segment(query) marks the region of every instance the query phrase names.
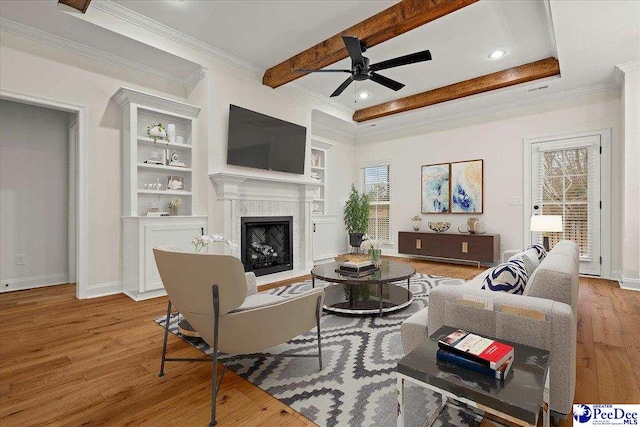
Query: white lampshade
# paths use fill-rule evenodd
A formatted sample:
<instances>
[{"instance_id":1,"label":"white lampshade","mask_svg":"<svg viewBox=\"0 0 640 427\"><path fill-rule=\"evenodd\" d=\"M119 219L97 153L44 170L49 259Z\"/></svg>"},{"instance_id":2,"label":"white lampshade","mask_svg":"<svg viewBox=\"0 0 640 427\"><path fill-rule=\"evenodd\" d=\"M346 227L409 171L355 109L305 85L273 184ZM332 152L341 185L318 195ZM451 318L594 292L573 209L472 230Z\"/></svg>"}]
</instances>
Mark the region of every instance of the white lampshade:
<instances>
[{"instance_id":1,"label":"white lampshade","mask_svg":"<svg viewBox=\"0 0 640 427\"><path fill-rule=\"evenodd\" d=\"M531 218L530 227L530 231L541 232L563 232L562 215L533 215Z\"/></svg>"}]
</instances>

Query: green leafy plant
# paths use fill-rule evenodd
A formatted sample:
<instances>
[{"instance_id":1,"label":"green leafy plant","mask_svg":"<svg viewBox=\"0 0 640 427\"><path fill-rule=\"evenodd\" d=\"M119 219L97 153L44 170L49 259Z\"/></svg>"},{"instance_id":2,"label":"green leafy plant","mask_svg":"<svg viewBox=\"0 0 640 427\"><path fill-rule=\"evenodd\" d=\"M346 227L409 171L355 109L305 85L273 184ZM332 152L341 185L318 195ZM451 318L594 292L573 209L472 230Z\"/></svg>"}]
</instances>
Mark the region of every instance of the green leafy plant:
<instances>
[{"instance_id":1,"label":"green leafy plant","mask_svg":"<svg viewBox=\"0 0 640 427\"><path fill-rule=\"evenodd\" d=\"M366 233L369 225L370 207L368 196L362 192L362 194L357 191L354 184L352 184L350 194L343 211L344 215L344 222L348 233L353 234L357 233L362 234Z\"/></svg>"},{"instance_id":2,"label":"green leafy plant","mask_svg":"<svg viewBox=\"0 0 640 427\"><path fill-rule=\"evenodd\" d=\"M158 139L162 140L166 138L166 130L162 124L163 123L159 123L157 124L153 124L147 127L147 134L149 138L153 139L154 144L157 144ZM155 134L151 131L155 131L156 130L160 132L165 134L163 135L165 136L160 136L156 134Z\"/></svg>"}]
</instances>

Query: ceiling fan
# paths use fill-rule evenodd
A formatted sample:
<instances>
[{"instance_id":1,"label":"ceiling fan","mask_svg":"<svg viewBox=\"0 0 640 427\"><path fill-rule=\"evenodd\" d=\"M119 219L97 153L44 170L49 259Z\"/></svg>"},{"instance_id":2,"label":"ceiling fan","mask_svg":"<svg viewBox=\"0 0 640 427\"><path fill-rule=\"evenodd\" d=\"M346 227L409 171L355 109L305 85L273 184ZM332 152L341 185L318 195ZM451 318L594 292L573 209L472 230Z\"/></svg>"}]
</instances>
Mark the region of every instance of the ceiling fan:
<instances>
[{"instance_id":1,"label":"ceiling fan","mask_svg":"<svg viewBox=\"0 0 640 427\"><path fill-rule=\"evenodd\" d=\"M420 62L432 60L432 58L429 50L419 52L391 59L374 64L370 64L369 58L362 55L366 50L365 44L356 37L343 35L342 38L351 59L351 70L339 69L323 69L315 70L305 69L295 70L298 72L308 73L315 72L332 72L349 73L352 75L344 81L331 95L331 97L339 96L353 81L361 81L369 79L390 89L397 91L404 87L405 85L392 79L388 78L377 73L377 71Z\"/></svg>"}]
</instances>

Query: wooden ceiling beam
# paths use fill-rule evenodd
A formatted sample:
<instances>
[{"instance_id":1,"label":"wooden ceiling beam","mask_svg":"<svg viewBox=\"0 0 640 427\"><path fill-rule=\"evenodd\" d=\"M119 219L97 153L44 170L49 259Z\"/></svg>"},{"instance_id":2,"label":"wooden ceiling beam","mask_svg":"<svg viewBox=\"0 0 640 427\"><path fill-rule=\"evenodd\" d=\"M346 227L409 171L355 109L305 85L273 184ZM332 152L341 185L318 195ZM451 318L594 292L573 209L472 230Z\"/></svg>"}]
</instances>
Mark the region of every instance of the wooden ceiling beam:
<instances>
[{"instance_id":1,"label":"wooden ceiling beam","mask_svg":"<svg viewBox=\"0 0 640 427\"><path fill-rule=\"evenodd\" d=\"M362 122L416 109L465 97L515 85L548 77L560 75L560 68L557 58L550 57L545 59L522 65L501 71L409 96L362 109L356 111L353 116L353 121Z\"/></svg>"},{"instance_id":2,"label":"wooden ceiling beam","mask_svg":"<svg viewBox=\"0 0 640 427\"><path fill-rule=\"evenodd\" d=\"M87 10L91 1L92 0L58 0L58 3L66 5L71 7L85 14Z\"/></svg>"},{"instance_id":3,"label":"wooden ceiling beam","mask_svg":"<svg viewBox=\"0 0 640 427\"><path fill-rule=\"evenodd\" d=\"M275 88L306 75L294 71L298 69L320 69L349 57L341 36L348 35L358 37L369 48L472 4L479 0L404 0L369 18L290 58L285 61L266 70L263 77L263 84Z\"/></svg>"}]
</instances>

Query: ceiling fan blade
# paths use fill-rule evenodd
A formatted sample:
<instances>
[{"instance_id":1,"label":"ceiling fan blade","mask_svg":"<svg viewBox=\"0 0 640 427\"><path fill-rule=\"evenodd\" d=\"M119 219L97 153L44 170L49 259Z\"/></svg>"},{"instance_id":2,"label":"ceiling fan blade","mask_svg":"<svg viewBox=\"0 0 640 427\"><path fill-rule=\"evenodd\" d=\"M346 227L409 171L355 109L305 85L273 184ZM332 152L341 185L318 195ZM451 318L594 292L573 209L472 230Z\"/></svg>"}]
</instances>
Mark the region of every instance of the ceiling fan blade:
<instances>
[{"instance_id":1,"label":"ceiling fan blade","mask_svg":"<svg viewBox=\"0 0 640 427\"><path fill-rule=\"evenodd\" d=\"M369 69L373 71L377 71L391 68L415 63L420 62L428 61L432 59L429 49L424 51L415 53L395 58L370 65Z\"/></svg>"},{"instance_id":2,"label":"ceiling fan blade","mask_svg":"<svg viewBox=\"0 0 640 427\"><path fill-rule=\"evenodd\" d=\"M402 89L405 85L396 81L386 77L378 74L372 71L369 78L373 81L395 91Z\"/></svg>"},{"instance_id":3,"label":"ceiling fan blade","mask_svg":"<svg viewBox=\"0 0 640 427\"><path fill-rule=\"evenodd\" d=\"M331 97L335 97L340 95L351 83L353 81L351 77L350 77L344 81L330 96Z\"/></svg>"},{"instance_id":4,"label":"ceiling fan blade","mask_svg":"<svg viewBox=\"0 0 640 427\"><path fill-rule=\"evenodd\" d=\"M344 36L343 34L342 38L353 64L356 65L364 66L365 62L364 58L362 54L360 41L357 37L349 36Z\"/></svg>"},{"instance_id":5,"label":"ceiling fan blade","mask_svg":"<svg viewBox=\"0 0 640 427\"><path fill-rule=\"evenodd\" d=\"M351 73L351 70L347 70L329 69L319 69L315 70L307 69L299 69L293 71L302 73L321 72L332 72Z\"/></svg>"}]
</instances>

